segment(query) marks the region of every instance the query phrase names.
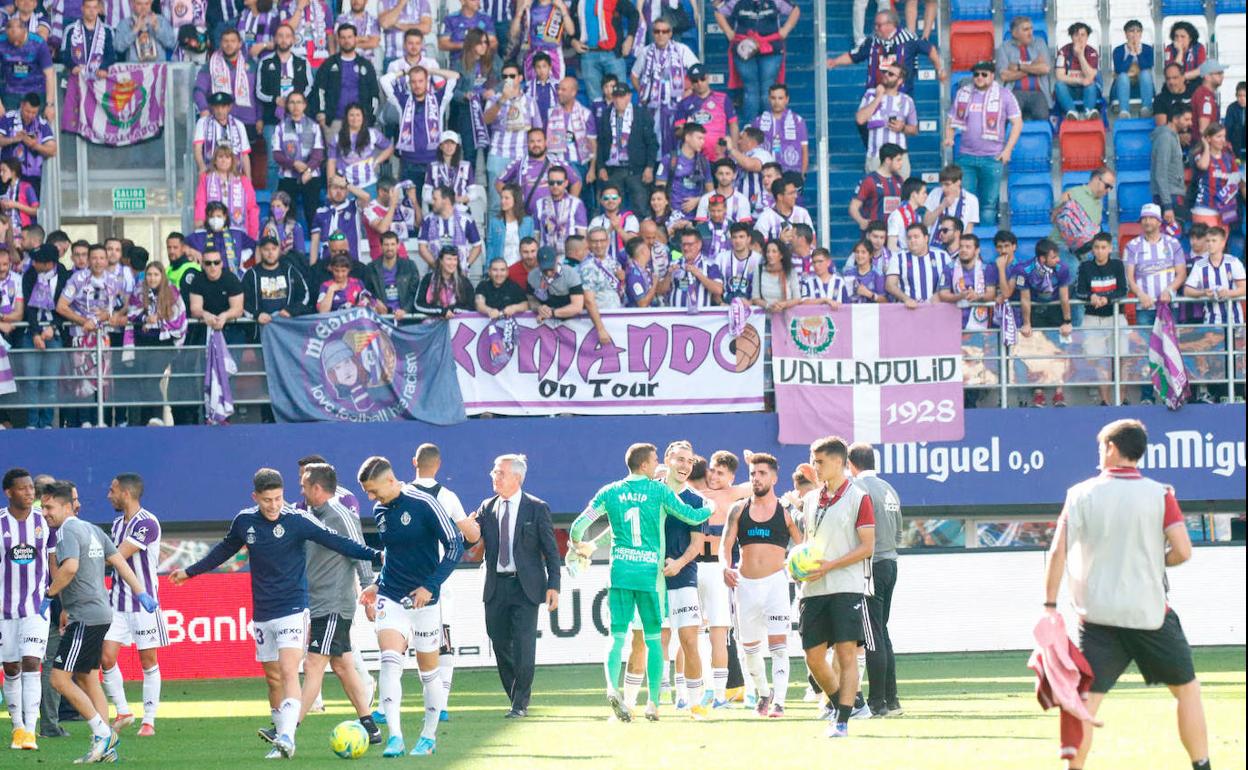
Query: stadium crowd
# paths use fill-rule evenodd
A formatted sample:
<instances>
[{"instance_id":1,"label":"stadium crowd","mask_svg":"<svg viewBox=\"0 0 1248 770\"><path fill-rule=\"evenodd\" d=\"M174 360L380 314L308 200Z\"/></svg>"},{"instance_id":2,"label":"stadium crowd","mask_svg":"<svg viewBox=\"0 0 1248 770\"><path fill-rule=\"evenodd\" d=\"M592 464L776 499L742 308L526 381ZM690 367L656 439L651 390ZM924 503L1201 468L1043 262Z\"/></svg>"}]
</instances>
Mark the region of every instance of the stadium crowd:
<instances>
[{"instance_id":1,"label":"stadium crowd","mask_svg":"<svg viewBox=\"0 0 1248 770\"><path fill-rule=\"evenodd\" d=\"M968 81L950 83L948 114L920 116L912 96L920 56L929 56L942 83L951 79L930 22L917 34L917 3L906 4L907 29L891 9L875 15L873 32L828 67L866 62L866 83L855 121L864 140L864 176L854 192L833 191L833 206L847 205L861 232L849 255L824 250L803 197L812 133L792 108L783 76L785 42L801 15L787 0L727 0L710 8L731 49L727 88L718 88L693 49L701 8L667 0L615 4L599 0L463 0L457 11L423 0L351 1L336 9L316 0L152 4L151 0L17 1L3 12L0 65L5 115L0 140L0 329L12 349L90 349L105 332L112 347L202 344L210 327L232 344L254 341L273 318L364 306L408 324L474 310L495 317L533 309L542 320L588 315L607 342L601 310L659 307L704 308L741 301L777 313L798 304L947 302L961 306L966 331L1006 327L1028 338L1035 328L1110 328L1119 300L1136 297L1135 322L1150 325L1158 306L1181 296L1209 300L1176 311L1185 322L1243 323L1243 182L1245 85L1239 83L1234 104L1218 103L1224 72L1186 21L1169 30L1162 89L1154 95L1154 55L1135 19L1104 69L1083 23L1068 28L1072 42L1054 51L1036 37L1032 19L1015 17L992 59L975 63ZM55 155L56 60L74 77L84 69L102 78L114 62L197 63L192 151L198 174L190 233L168 232L163 256L113 237L94 245L38 225L44 161ZM1134 110L1153 119L1150 203L1140 210L1140 232L1101 232L1116 173L1104 166L1054 201L1051 234L1028 249L1000 221L1001 189L1026 118L1090 121L1128 118ZM924 119L939 118L952 162L943 168L912 169L906 145ZM22 375L60 375L61 358L26 355ZM37 402L54 403L57 381L23 382ZM52 409L30 409L27 426L52 427ZM81 410L61 409L64 425L91 422ZM1209 401L1234 395L1209 387L1195 397ZM939 173L930 191L921 174ZM989 236L995 258L980 255ZM1038 389L1033 405L1051 403Z\"/></svg>"}]
</instances>

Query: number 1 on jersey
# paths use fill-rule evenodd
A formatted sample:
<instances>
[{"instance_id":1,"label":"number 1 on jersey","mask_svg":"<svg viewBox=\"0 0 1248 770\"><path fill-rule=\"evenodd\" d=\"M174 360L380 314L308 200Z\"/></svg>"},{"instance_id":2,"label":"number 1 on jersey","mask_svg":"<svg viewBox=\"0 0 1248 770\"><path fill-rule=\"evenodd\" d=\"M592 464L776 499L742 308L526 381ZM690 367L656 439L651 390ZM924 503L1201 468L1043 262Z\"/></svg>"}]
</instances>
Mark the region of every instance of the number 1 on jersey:
<instances>
[{"instance_id":1,"label":"number 1 on jersey","mask_svg":"<svg viewBox=\"0 0 1248 770\"><path fill-rule=\"evenodd\" d=\"M632 543L633 547L642 547L640 511L638 507L632 507L627 510L624 515L624 520L630 523L631 529Z\"/></svg>"}]
</instances>

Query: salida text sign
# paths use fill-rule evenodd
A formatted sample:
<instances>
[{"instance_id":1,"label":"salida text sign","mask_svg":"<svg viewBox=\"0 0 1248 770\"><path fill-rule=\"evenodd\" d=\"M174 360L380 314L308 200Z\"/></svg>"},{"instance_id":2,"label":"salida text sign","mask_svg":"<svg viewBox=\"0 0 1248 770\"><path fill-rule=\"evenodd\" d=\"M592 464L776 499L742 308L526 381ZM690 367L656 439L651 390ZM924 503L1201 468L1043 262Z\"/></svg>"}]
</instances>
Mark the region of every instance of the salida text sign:
<instances>
[{"instance_id":1,"label":"salida text sign","mask_svg":"<svg viewBox=\"0 0 1248 770\"><path fill-rule=\"evenodd\" d=\"M457 316L452 322L451 343L466 412L527 415L566 413L589 414L687 413L755 411L763 407L763 312L752 312L742 333L733 337L726 309L711 309L695 314L672 310L602 314L611 343L604 344L589 318L541 322L529 314L517 317L512 354L501 361L491 350L498 338L488 332L489 319L475 315Z\"/></svg>"}]
</instances>

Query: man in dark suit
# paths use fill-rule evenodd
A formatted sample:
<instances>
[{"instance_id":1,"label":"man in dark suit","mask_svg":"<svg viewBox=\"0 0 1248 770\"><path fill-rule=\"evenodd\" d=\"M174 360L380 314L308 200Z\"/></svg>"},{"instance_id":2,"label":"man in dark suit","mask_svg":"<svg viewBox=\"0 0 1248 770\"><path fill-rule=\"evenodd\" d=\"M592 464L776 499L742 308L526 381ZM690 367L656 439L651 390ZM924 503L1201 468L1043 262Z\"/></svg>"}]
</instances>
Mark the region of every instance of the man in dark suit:
<instances>
[{"instance_id":1,"label":"man in dark suit","mask_svg":"<svg viewBox=\"0 0 1248 770\"><path fill-rule=\"evenodd\" d=\"M614 85L609 108L604 111L603 119L597 124L597 164L599 181L608 182L620 188L625 194L627 206L640 218L648 217L650 213L648 186L654 182L654 170L658 157L658 144L655 133L653 116L645 107L631 103L631 89L622 83Z\"/></svg>"},{"instance_id":2,"label":"man in dark suit","mask_svg":"<svg viewBox=\"0 0 1248 770\"><path fill-rule=\"evenodd\" d=\"M481 503L476 514L485 546L486 577L484 591L486 629L494 649L500 678L511 703L507 718L526 717L534 674L538 608L544 599L549 612L557 610L561 560L555 539L550 510L547 503L521 490L527 469L525 455L511 454L496 458L491 474L495 495Z\"/></svg>"}]
</instances>

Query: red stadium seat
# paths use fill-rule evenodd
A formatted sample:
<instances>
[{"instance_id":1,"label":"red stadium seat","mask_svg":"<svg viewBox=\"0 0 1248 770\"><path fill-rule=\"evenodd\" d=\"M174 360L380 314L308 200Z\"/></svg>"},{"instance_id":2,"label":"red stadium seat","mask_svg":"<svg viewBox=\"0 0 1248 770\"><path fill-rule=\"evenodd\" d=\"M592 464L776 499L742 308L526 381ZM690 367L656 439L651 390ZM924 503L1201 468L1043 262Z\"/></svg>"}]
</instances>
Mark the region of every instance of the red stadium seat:
<instances>
[{"instance_id":1,"label":"red stadium seat","mask_svg":"<svg viewBox=\"0 0 1248 770\"><path fill-rule=\"evenodd\" d=\"M1142 233L1142 226L1137 222L1132 223L1120 223L1118 230L1118 243L1119 257L1121 258L1125 251L1127 244Z\"/></svg>"},{"instance_id":2,"label":"red stadium seat","mask_svg":"<svg viewBox=\"0 0 1248 770\"><path fill-rule=\"evenodd\" d=\"M956 21L951 24L950 39L950 48L952 60L952 70L957 71L970 70L977 62L994 60L995 33L992 20L985 21Z\"/></svg>"},{"instance_id":3,"label":"red stadium seat","mask_svg":"<svg viewBox=\"0 0 1248 770\"><path fill-rule=\"evenodd\" d=\"M1079 120L1067 119L1062 122L1059 132L1062 171L1082 171L1093 170L1100 167L1104 161L1106 145L1106 133L1104 124L1098 119L1088 120Z\"/></svg>"}]
</instances>

